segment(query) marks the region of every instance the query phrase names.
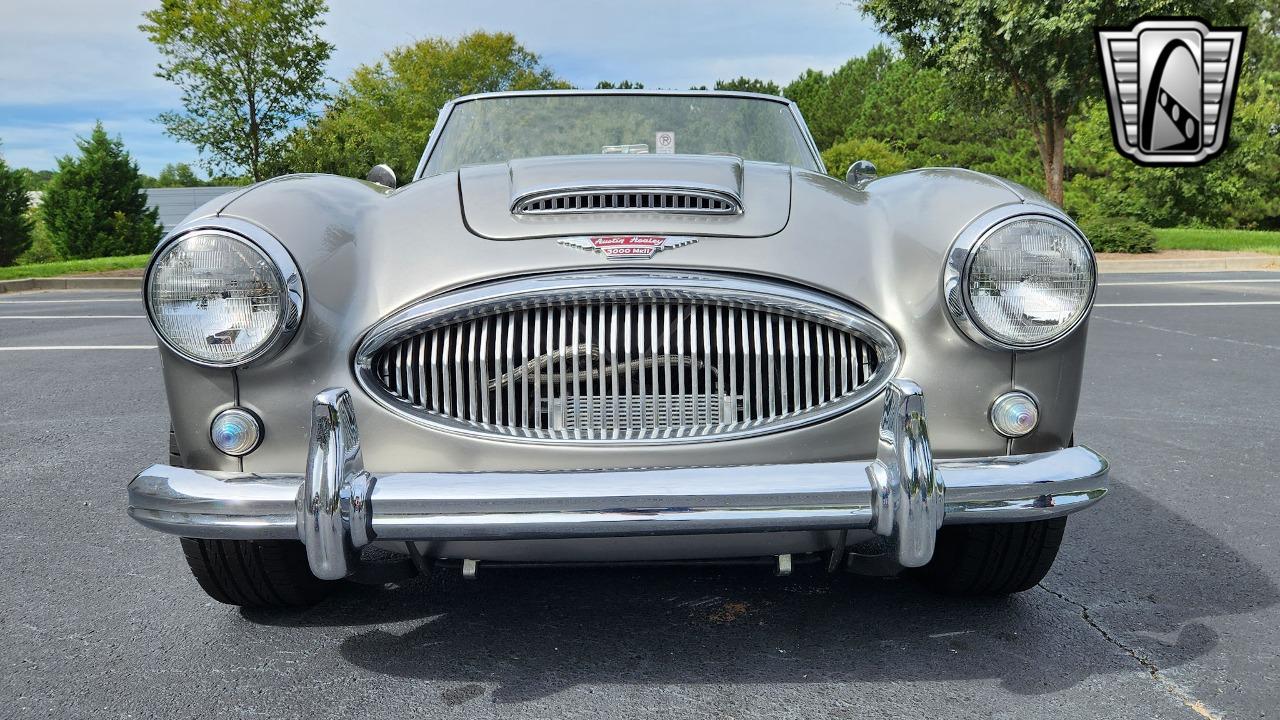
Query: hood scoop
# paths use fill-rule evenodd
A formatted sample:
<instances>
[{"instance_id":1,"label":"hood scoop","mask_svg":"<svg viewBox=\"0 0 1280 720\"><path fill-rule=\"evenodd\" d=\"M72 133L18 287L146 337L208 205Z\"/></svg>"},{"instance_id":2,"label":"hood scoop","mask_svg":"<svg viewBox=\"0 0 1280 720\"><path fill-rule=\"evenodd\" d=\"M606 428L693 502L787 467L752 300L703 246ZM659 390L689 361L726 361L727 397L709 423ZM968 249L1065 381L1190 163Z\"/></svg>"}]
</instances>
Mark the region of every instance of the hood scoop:
<instances>
[{"instance_id":1,"label":"hood scoop","mask_svg":"<svg viewBox=\"0 0 1280 720\"><path fill-rule=\"evenodd\" d=\"M518 215L580 213L680 213L706 215L734 215L742 212L743 163L739 158L702 156L671 158L656 156L614 155L610 156L564 157L518 160L508 163L513 196L511 212Z\"/></svg>"},{"instance_id":2,"label":"hood scoop","mask_svg":"<svg viewBox=\"0 0 1280 720\"><path fill-rule=\"evenodd\" d=\"M742 213L740 199L714 191L685 188L662 188L622 185L607 187L543 191L519 198L513 205L512 213L519 215L537 215L598 212L656 212L713 215L729 215Z\"/></svg>"},{"instance_id":3,"label":"hood scoop","mask_svg":"<svg viewBox=\"0 0 1280 720\"><path fill-rule=\"evenodd\" d=\"M723 236L761 236L777 233L786 225L790 202L790 170L787 166L743 162L739 157L717 156L609 154L518 159L505 164L462 167L459 174L464 216L473 232L492 239L515 239L552 236L642 233L653 234Z\"/></svg>"}]
</instances>

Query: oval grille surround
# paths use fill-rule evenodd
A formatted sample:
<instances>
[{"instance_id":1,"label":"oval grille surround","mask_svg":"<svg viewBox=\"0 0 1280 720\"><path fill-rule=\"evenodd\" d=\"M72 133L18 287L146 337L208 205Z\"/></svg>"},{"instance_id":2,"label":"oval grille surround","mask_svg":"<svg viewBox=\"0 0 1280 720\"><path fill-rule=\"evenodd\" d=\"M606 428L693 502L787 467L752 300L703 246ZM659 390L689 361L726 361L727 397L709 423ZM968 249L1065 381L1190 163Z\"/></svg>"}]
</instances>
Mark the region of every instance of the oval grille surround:
<instances>
[{"instance_id":1,"label":"oval grille surround","mask_svg":"<svg viewBox=\"0 0 1280 720\"><path fill-rule=\"evenodd\" d=\"M384 406L421 424L450 431L539 442L636 443L702 442L773 432L844 413L878 394L896 370L899 350L889 330L863 311L823 295L778 283L727 276L620 271L611 273L546 276L494 283L430 299L397 312L373 328L357 350L356 373L362 387Z\"/></svg>"}]
</instances>

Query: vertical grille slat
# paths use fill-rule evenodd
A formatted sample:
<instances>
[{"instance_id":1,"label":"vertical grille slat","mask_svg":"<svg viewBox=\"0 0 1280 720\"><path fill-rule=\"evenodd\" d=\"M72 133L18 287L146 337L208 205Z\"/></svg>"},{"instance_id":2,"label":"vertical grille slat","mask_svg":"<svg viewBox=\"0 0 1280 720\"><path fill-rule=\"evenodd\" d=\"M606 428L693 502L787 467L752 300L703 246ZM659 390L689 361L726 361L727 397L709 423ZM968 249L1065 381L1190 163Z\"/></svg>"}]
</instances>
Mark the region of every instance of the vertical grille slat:
<instances>
[{"instance_id":1,"label":"vertical grille slat","mask_svg":"<svg viewBox=\"0 0 1280 720\"><path fill-rule=\"evenodd\" d=\"M673 398L676 403L676 415L673 422L679 435L687 420L683 399L687 397L686 380L686 369L684 363L686 352L684 313L684 305L676 305L676 311L675 324L676 340L675 357L678 363L676 368L677 390Z\"/></svg>"},{"instance_id":2,"label":"vertical grille slat","mask_svg":"<svg viewBox=\"0 0 1280 720\"><path fill-rule=\"evenodd\" d=\"M753 392L754 388L750 380L751 366L755 351L751 342L751 337L749 311L739 311L740 335L743 346L741 354L742 362L742 390L743 422L748 422L754 418Z\"/></svg>"},{"instance_id":3,"label":"vertical grille slat","mask_svg":"<svg viewBox=\"0 0 1280 720\"><path fill-rule=\"evenodd\" d=\"M569 385L571 396L575 401L581 398L580 392L579 349L580 313L581 309L579 306L573 306L570 333L571 373L571 381ZM573 432L574 438L580 438L583 427L583 423L580 414L576 413L573 419L574 425Z\"/></svg>"},{"instance_id":4,"label":"vertical grille slat","mask_svg":"<svg viewBox=\"0 0 1280 720\"><path fill-rule=\"evenodd\" d=\"M539 417L541 412L542 388L541 378L542 372L541 348L543 310L539 309L530 311L533 316L533 344L529 362L532 370L533 401L530 411L530 423L536 428L541 421Z\"/></svg>"},{"instance_id":5,"label":"vertical grille slat","mask_svg":"<svg viewBox=\"0 0 1280 720\"><path fill-rule=\"evenodd\" d=\"M468 343L467 356L469 372L466 389L469 417L473 422L479 419L479 393L475 386L476 380L479 375L479 366L477 352L478 321L472 320L468 326Z\"/></svg>"},{"instance_id":6,"label":"vertical grille slat","mask_svg":"<svg viewBox=\"0 0 1280 720\"><path fill-rule=\"evenodd\" d=\"M815 393L816 400L818 405L824 404L827 393L826 371L827 361L827 356L824 344L824 334L822 328L815 328L815 353L817 358L816 379L817 387Z\"/></svg>"},{"instance_id":7,"label":"vertical grille slat","mask_svg":"<svg viewBox=\"0 0 1280 720\"><path fill-rule=\"evenodd\" d=\"M539 362L545 364L543 375L545 386L545 408L540 404L535 410L541 414L546 413L551 406L555 391L556 349L554 343L554 318L557 308L550 307L545 310L545 338L546 342L545 359Z\"/></svg>"},{"instance_id":8,"label":"vertical grille slat","mask_svg":"<svg viewBox=\"0 0 1280 720\"><path fill-rule=\"evenodd\" d=\"M603 415L605 404L609 396L606 389L608 358L606 350L606 324L607 306L599 306L596 313L596 321L597 341L599 345L597 361L597 386L598 394L596 399ZM606 428L599 424L593 423L588 425L602 436L606 435Z\"/></svg>"},{"instance_id":9,"label":"vertical grille slat","mask_svg":"<svg viewBox=\"0 0 1280 720\"><path fill-rule=\"evenodd\" d=\"M459 325L456 329L456 338L453 344L454 360L450 367L453 375L452 382L454 393L456 413L458 417L464 417L465 389L463 354L463 326Z\"/></svg>"},{"instance_id":10,"label":"vertical grille slat","mask_svg":"<svg viewBox=\"0 0 1280 720\"><path fill-rule=\"evenodd\" d=\"M723 392L726 377L725 350L726 344L723 340L726 336L724 330L724 314L727 310L719 307L715 309L716 321L716 337L722 340L717 346L716 359L716 371L719 381L720 391ZM733 417L722 417L721 427L736 421L736 408ZM730 397L732 398L732 391Z\"/></svg>"},{"instance_id":11,"label":"vertical grille slat","mask_svg":"<svg viewBox=\"0 0 1280 720\"><path fill-rule=\"evenodd\" d=\"M653 304L646 302L637 306L636 330L638 371L636 373L638 380L638 398L641 409L647 407L649 396L647 379L649 372L649 356L646 346L646 315L653 316ZM650 421L650 414L642 411L639 421L639 427L642 433L654 426Z\"/></svg>"},{"instance_id":12,"label":"vertical grille slat","mask_svg":"<svg viewBox=\"0 0 1280 720\"><path fill-rule=\"evenodd\" d=\"M760 340L760 312L751 309L751 347L754 353L755 383L750 386L754 392L750 394L755 396L755 421L763 420L768 417L764 413L764 395L768 387L764 383L764 349L763 344Z\"/></svg>"},{"instance_id":13,"label":"vertical grille slat","mask_svg":"<svg viewBox=\"0 0 1280 720\"><path fill-rule=\"evenodd\" d=\"M448 421L486 432L535 439L614 441L701 438L740 432L821 411L864 392L873 381L883 382L878 346L870 339L827 318L745 300L726 304L691 293L648 293L613 298L606 292L583 298L557 298L473 311L404 335L375 352L365 367L381 392L428 420ZM645 199L653 208L680 199L656 194Z\"/></svg>"},{"instance_id":14,"label":"vertical grille slat","mask_svg":"<svg viewBox=\"0 0 1280 720\"><path fill-rule=\"evenodd\" d=\"M515 374L516 370L515 339L515 313L507 314L508 326L506 337L506 360L504 370L506 378L505 386L507 397L507 408L506 423L507 427L512 428L517 427L516 416L518 409L515 392L516 384Z\"/></svg>"},{"instance_id":15,"label":"vertical grille slat","mask_svg":"<svg viewBox=\"0 0 1280 720\"><path fill-rule=\"evenodd\" d=\"M708 408L717 403L723 406L713 387L712 372L710 322L710 307L704 303L701 308L702 312L702 337L703 341L702 354L703 376L703 389L701 393ZM709 423L706 429L710 429Z\"/></svg>"},{"instance_id":16,"label":"vertical grille slat","mask_svg":"<svg viewBox=\"0 0 1280 720\"><path fill-rule=\"evenodd\" d=\"M737 368L742 353L737 351L737 316L741 312L736 309L726 309L728 329L728 377L728 397L733 408L730 423L737 424L741 419L739 400L737 393Z\"/></svg>"},{"instance_id":17,"label":"vertical grille slat","mask_svg":"<svg viewBox=\"0 0 1280 720\"><path fill-rule=\"evenodd\" d=\"M624 318L624 323L622 331L623 343L623 350L622 361L625 367L624 374L625 385L621 394L623 398L634 398L633 379L635 373L632 362L632 307L623 306L622 311Z\"/></svg>"},{"instance_id":18,"label":"vertical grille slat","mask_svg":"<svg viewBox=\"0 0 1280 720\"><path fill-rule=\"evenodd\" d=\"M672 380L671 351L669 345L663 354L663 377L662 392L665 399L665 415L668 419L668 425L673 415L674 392L672 394ZM665 343L671 343L671 304L663 304L663 325L662 338Z\"/></svg>"}]
</instances>

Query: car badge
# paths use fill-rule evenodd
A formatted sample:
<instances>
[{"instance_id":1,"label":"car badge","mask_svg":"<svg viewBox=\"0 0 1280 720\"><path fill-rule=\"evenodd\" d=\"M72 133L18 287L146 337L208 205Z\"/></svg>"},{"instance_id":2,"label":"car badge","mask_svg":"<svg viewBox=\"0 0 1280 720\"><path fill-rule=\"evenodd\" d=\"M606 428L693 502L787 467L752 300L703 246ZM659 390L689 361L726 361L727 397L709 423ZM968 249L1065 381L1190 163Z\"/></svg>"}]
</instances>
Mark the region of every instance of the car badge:
<instances>
[{"instance_id":1,"label":"car badge","mask_svg":"<svg viewBox=\"0 0 1280 720\"><path fill-rule=\"evenodd\" d=\"M656 253L695 243L697 238L685 236L619 235L621 236L584 236L560 238L559 243L604 255L609 260L649 259Z\"/></svg>"},{"instance_id":2,"label":"car badge","mask_svg":"<svg viewBox=\"0 0 1280 720\"><path fill-rule=\"evenodd\" d=\"M1246 28L1210 28L1205 22L1192 18L1154 18L1141 20L1129 28L1097 28L1096 35L1116 150L1140 165L1166 166L1203 164L1222 152L1226 147Z\"/></svg>"}]
</instances>

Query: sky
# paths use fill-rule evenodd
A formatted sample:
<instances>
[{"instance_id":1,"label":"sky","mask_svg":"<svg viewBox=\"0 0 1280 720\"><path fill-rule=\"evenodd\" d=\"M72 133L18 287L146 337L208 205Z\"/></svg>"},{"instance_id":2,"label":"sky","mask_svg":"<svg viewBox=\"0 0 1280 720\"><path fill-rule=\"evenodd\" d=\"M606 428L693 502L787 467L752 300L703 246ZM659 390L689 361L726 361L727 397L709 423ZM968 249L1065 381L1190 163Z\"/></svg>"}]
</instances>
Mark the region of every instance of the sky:
<instances>
[{"instance_id":1,"label":"sky","mask_svg":"<svg viewBox=\"0 0 1280 720\"><path fill-rule=\"evenodd\" d=\"M501 2L494 0L331 0L323 35L336 46L327 72L337 83L358 65L373 63L388 49L430 36L455 37L477 29L509 32L566 80L579 87L593 87L599 80L644 82L647 87L686 88L745 75L786 84L808 67L829 72L883 40L850 0L660 0L621 2L610 0L533 0ZM198 161L196 149L165 136L154 118L162 111L180 109L178 92L154 73L159 56L138 28L142 12L158 5L160 0L39 0L0 2L0 152L11 166L53 170L58 157L74 152L76 135L85 135L99 118L112 136L119 135L143 172L154 175L167 163Z\"/></svg>"}]
</instances>

